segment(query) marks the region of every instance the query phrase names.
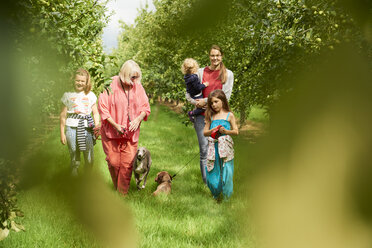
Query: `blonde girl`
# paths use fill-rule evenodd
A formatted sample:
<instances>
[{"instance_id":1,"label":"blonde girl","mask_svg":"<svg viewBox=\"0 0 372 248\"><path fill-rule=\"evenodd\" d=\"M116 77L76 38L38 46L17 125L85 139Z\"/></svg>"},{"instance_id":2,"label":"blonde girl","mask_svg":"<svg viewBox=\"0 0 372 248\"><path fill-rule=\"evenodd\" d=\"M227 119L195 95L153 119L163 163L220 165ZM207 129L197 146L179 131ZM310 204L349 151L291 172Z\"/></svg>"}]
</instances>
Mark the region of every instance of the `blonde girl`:
<instances>
[{"instance_id":1,"label":"blonde girl","mask_svg":"<svg viewBox=\"0 0 372 248\"><path fill-rule=\"evenodd\" d=\"M62 110L60 114L60 134L61 142L64 146L67 143L70 155L72 175L77 175L80 164L80 152L83 152L84 156L84 161L88 168L92 168L94 156L93 153L94 139L93 128L99 126L99 115L96 104L97 98L93 92L91 92L92 85L91 85L89 72L82 68L80 68L74 72L74 83L73 81L74 91L64 93L64 94L61 100L63 104ZM91 115L93 112L93 119Z\"/></svg>"}]
</instances>

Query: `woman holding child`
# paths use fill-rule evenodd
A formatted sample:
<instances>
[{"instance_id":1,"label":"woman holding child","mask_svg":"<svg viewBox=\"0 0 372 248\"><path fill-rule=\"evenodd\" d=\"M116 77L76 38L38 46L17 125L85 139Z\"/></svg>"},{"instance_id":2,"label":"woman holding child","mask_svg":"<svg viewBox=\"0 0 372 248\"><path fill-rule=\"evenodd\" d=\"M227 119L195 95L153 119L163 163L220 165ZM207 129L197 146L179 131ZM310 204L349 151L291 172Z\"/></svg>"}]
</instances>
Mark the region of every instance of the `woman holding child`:
<instances>
[{"instance_id":1,"label":"woman holding child","mask_svg":"<svg viewBox=\"0 0 372 248\"><path fill-rule=\"evenodd\" d=\"M186 98L190 103L194 105L198 108L206 108L207 104L208 95L213 91L217 89L221 89L224 93L228 101L231 96L233 86L234 78L233 73L225 67L222 61L223 57L223 52L221 48L217 45L213 45L209 51L210 65L204 68L200 68L197 73L201 83L209 85L202 90L203 99L193 99L188 92L186 94ZM194 126L198 139L200 154L200 168L202 176L204 183L206 183L206 173L207 157L208 141L204 134L205 118L204 114L194 116Z\"/></svg>"},{"instance_id":2,"label":"woman holding child","mask_svg":"<svg viewBox=\"0 0 372 248\"><path fill-rule=\"evenodd\" d=\"M101 116L102 125L101 128L101 133L103 149L106 155L106 159L113 183L116 190L124 195L128 193L132 171L132 163L136 155L140 130L140 125L143 120L146 121L150 113L150 107L148 99L144 89L141 84L141 70L137 63L132 60L128 60L122 66L118 76L114 76L109 89L100 94L98 104L98 109Z\"/></svg>"}]
</instances>

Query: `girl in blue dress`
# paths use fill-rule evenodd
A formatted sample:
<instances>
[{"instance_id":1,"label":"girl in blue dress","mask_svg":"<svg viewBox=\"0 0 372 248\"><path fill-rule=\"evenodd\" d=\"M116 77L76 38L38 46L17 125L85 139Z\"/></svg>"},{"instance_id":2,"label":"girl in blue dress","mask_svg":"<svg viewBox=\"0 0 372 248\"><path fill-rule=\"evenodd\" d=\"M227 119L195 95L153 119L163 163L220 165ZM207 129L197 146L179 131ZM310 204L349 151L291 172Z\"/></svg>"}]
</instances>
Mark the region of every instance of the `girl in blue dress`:
<instances>
[{"instance_id":1,"label":"girl in blue dress","mask_svg":"<svg viewBox=\"0 0 372 248\"><path fill-rule=\"evenodd\" d=\"M223 91L218 89L211 92L208 97L207 108L205 115L205 121L204 136L208 137L209 148L207 157L208 161L206 169L206 176L207 184L214 198L218 199L221 193L226 200L229 199L233 191L233 180L234 162L233 158L234 154L233 147L233 142L230 135L238 135L238 129L235 117L230 110L226 96Z\"/></svg>"}]
</instances>

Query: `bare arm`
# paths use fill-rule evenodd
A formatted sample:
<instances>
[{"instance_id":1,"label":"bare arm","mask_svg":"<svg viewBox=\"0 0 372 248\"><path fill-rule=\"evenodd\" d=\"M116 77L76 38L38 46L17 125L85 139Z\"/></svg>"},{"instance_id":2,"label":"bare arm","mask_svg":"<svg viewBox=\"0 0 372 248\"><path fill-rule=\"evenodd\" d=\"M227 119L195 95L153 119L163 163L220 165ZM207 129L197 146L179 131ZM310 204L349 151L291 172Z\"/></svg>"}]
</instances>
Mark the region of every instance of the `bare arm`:
<instances>
[{"instance_id":1,"label":"bare arm","mask_svg":"<svg viewBox=\"0 0 372 248\"><path fill-rule=\"evenodd\" d=\"M209 130L210 124L212 124L208 121L205 121L205 124L203 132L204 136L206 136L206 137L211 135L211 130Z\"/></svg>"},{"instance_id":2,"label":"bare arm","mask_svg":"<svg viewBox=\"0 0 372 248\"><path fill-rule=\"evenodd\" d=\"M60 140L63 145L67 144L66 143L65 127L66 123L67 113L67 108L68 107L64 106L63 105L62 110L60 114Z\"/></svg>"},{"instance_id":3,"label":"bare arm","mask_svg":"<svg viewBox=\"0 0 372 248\"><path fill-rule=\"evenodd\" d=\"M113 126L115 130L116 130L121 134L123 133L122 128L126 128L123 126L118 124L110 117L109 116L106 120Z\"/></svg>"},{"instance_id":4,"label":"bare arm","mask_svg":"<svg viewBox=\"0 0 372 248\"><path fill-rule=\"evenodd\" d=\"M211 135L213 131L217 129L219 127L215 127L211 129L208 128L210 128L210 124L212 124L208 121L205 121L205 125L203 134L207 137Z\"/></svg>"},{"instance_id":5,"label":"bare arm","mask_svg":"<svg viewBox=\"0 0 372 248\"><path fill-rule=\"evenodd\" d=\"M142 111L139 116L132 121L130 122L129 131L136 131L138 128L143 119L147 116L146 112Z\"/></svg>"},{"instance_id":6,"label":"bare arm","mask_svg":"<svg viewBox=\"0 0 372 248\"><path fill-rule=\"evenodd\" d=\"M100 126L99 125L99 121L100 117L97 106L95 103L92 107L93 119L96 127Z\"/></svg>"},{"instance_id":7,"label":"bare arm","mask_svg":"<svg viewBox=\"0 0 372 248\"><path fill-rule=\"evenodd\" d=\"M237 135L239 134L238 127L236 123L236 119L232 112L231 112L229 116L228 121L229 121L231 126L231 130L227 130L223 127L220 128L219 132L223 134L230 135Z\"/></svg>"}]
</instances>

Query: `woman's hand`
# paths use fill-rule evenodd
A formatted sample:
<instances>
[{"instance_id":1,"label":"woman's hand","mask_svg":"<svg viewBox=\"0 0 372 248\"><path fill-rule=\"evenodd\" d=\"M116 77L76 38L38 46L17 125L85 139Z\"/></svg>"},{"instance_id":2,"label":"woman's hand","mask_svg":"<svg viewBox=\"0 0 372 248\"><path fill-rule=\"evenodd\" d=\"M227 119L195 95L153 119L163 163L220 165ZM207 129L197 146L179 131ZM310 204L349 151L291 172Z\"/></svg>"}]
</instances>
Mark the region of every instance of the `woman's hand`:
<instances>
[{"instance_id":1,"label":"woman's hand","mask_svg":"<svg viewBox=\"0 0 372 248\"><path fill-rule=\"evenodd\" d=\"M108 118L107 119L107 120L112 126L119 134L123 134L123 128L126 128L123 126L118 124L110 117Z\"/></svg>"},{"instance_id":2,"label":"woman's hand","mask_svg":"<svg viewBox=\"0 0 372 248\"><path fill-rule=\"evenodd\" d=\"M130 132L135 131L137 130L142 120L141 116L138 116L138 117L134 119L134 120L130 122L129 129Z\"/></svg>"},{"instance_id":3,"label":"woman's hand","mask_svg":"<svg viewBox=\"0 0 372 248\"><path fill-rule=\"evenodd\" d=\"M119 134L123 134L123 132L124 134L123 129L125 129L125 127L121 125L114 123L116 124L112 124L114 128Z\"/></svg>"},{"instance_id":4,"label":"woman's hand","mask_svg":"<svg viewBox=\"0 0 372 248\"><path fill-rule=\"evenodd\" d=\"M139 116L132 121L130 122L129 131L136 131L140 125L141 121L146 117L146 112L142 112L144 111L140 112Z\"/></svg>"},{"instance_id":5,"label":"woman's hand","mask_svg":"<svg viewBox=\"0 0 372 248\"><path fill-rule=\"evenodd\" d=\"M205 99L199 99L201 100L196 100L196 107L198 108L202 108L206 106L208 104L203 100Z\"/></svg>"},{"instance_id":6,"label":"woman's hand","mask_svg":"<svg viewBox=\"0 0 372 248\"><path fill-rule=\"evenodd\" d=\"M63 145L65 145L67 141L65 133L61 133L61 135L60 140Z\"/></svg>"}]
</instances>

